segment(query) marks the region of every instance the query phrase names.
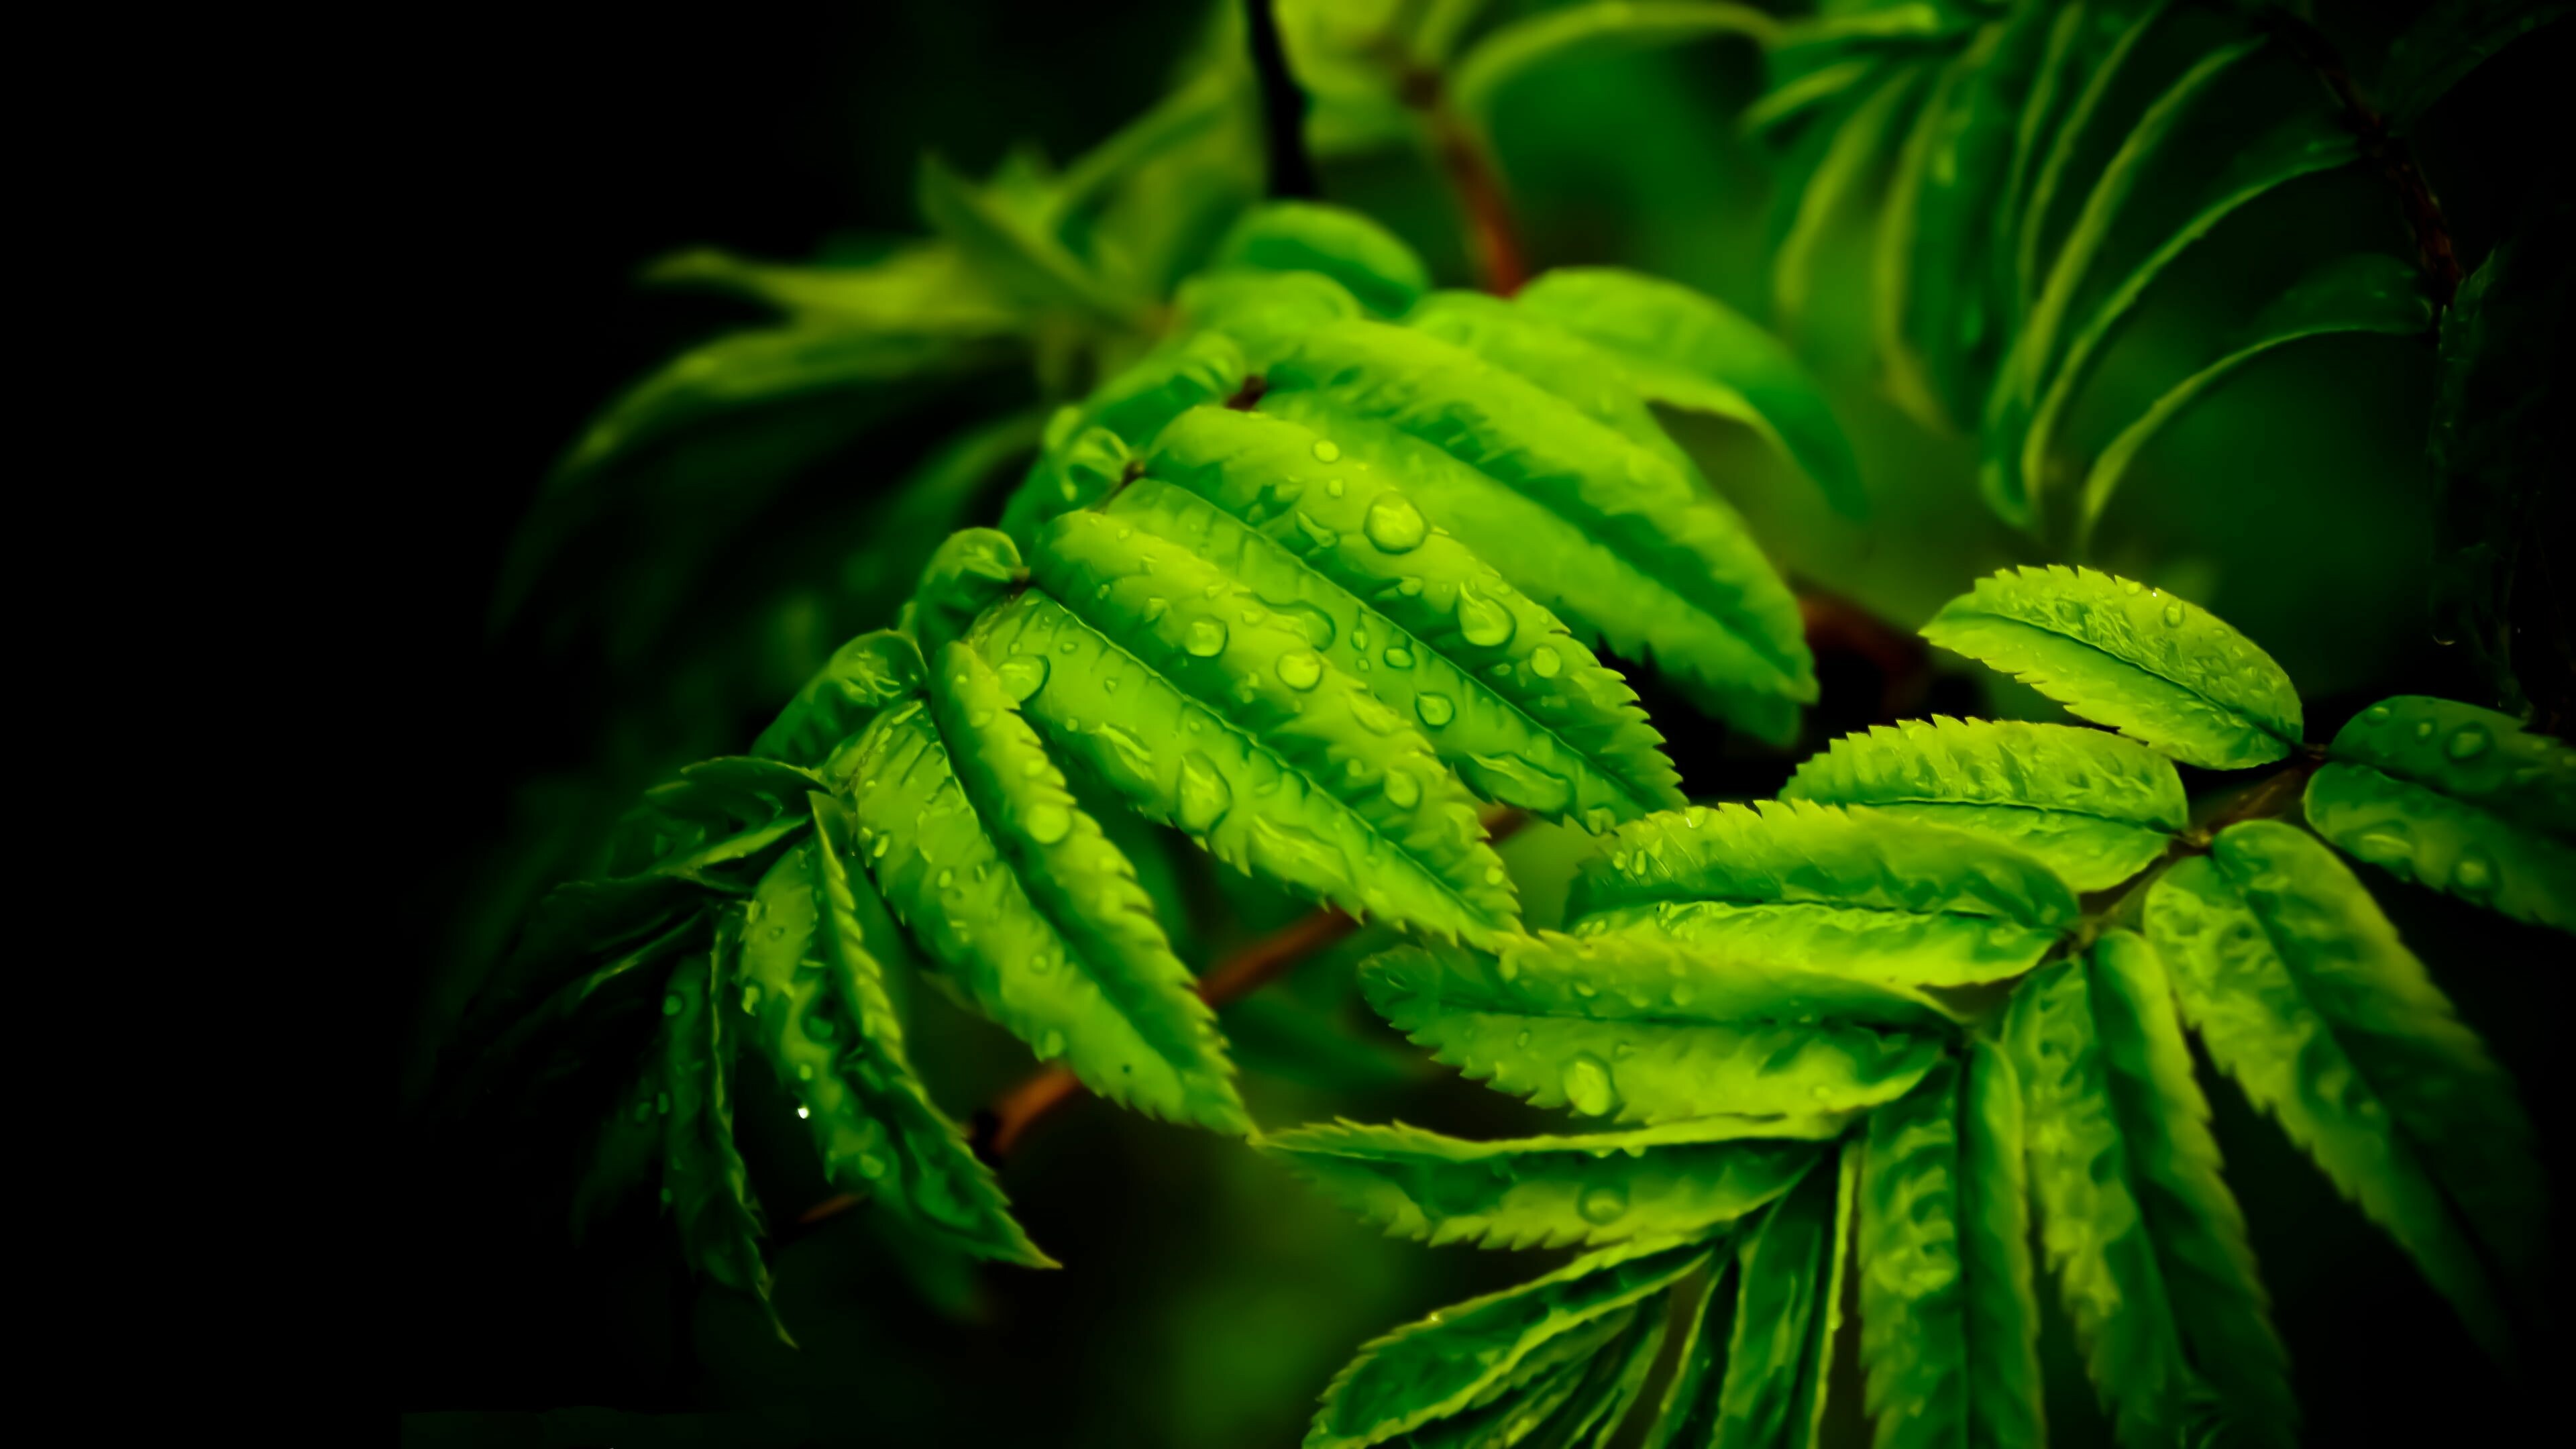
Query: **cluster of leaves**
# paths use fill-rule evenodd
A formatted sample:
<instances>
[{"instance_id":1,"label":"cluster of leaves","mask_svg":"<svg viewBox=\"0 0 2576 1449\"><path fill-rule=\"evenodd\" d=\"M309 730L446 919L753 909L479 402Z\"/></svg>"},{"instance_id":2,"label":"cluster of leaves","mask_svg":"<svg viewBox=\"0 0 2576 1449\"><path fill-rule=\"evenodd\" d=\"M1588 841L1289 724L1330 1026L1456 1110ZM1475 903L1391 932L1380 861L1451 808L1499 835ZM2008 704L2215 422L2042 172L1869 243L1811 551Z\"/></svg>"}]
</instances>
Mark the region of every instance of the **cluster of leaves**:
<instances>
[{"instance_id":1,"label":"cluster of leaves","mask_svg":"<svg viewBox=\"0 0 2576 1449\"><path fill-rule=\"evenodd\" d=\"M1308 1445L1604 1445L1633 1408L1676 1310L1685 1336L1647 1444L1807 1445L1816 1441L1846 1274L1856 1275L1867 1401L1880 1445L2043 1443L2029 1212L2120 1443L2290 1443L2298 1415L2240 1212L2223 1178L2184 1031L2406 1252L2490 1351L2509 1357L2543 1235L2540 1171L2512 1088L2336 851L2523 921L2576 932L2576 750L2470 705L2406 696L2370 706L2320 750L2302 743L2302 703L2277 664L2234 630L2182 600L2092 571L2031 568L1987 578L1924 629L1932 641L2018 676L2109 733L2077 726L1933 719L1846 737L1802 765L1778 801L1663 812L1618 827L1576 881L1566 933L1396 949L1363 968L1369 1000L1415 1041L1494 1088L1618 1126L1494 1143L1343 1122L1270 1136L1263 1146L1389 1232L1444 1243L1589 1249L1557 1273L1432 1315L1368 1346L1328 1392ZM2274 773L2193 808L2173 763Z\"/></svg>"},{"instance_id":2,"label":"cluster of leaves","mask_svg":"<svg viewBox=\"0 0 2576 1449\"><path fill-rule=\"evenodd\" d=\"M2301 339L2356 333L2428 336L2450 294L2438 212L2404 163L2403 141L2446 91L2493 51L2560 14L2565 7L2464 1L2434 6L2391 50L2377 87L2385 113L2365 104L2305 23L2279 9L2155 0L1861 0L1789 29L1769 51L1772 87L1746 118L1787 146L1776 215L1773 291L1783 321L1795 322L1811 291L1816 247L1837 207L1883 168L1890 171L1874 239L1873 326L1889 392L1927 424L1973 428L1981 442L1980 488L1999 516L2082 550L2137 455L2197 401L2255 358ZM2308 177L2365 166L2390 175L2416 232L2407 254L2369 249L2321 258L2084 461L2067 457L2069 422L2113 347L2179 266L2223 224Z\"/></svg>"},{"instance_id":3,"label":"cluster of leaves","mask_svg":"<svg viewBox=\"0 0 2576 1449\"><path fill-rule=\"evenodd\" d=\"M742 756L700 763L653 792L623 828L602 878L561 887L543 901L481 1006L505 1039L482 1052L478 1092L547 1032L661 999L661 1041L601 1136L584 1212L659 1169L692 1259L714 1281L759 1291L758 1214L728 1128L726 1077L747 1037L800 1105L831 1180L975 1256L1042 1264L954 1125L931 1103L907 1061L883 963L920 957L942 987L1104 1096L1161 1118L1248 1132L1222 1044L1137 867L1165 844L1133 821L1169 826L1230 865L1302 896L1439 941L1489 943L1518 933L1515 893L1484 835L1480 799L1598 832L1682 804L1675 772L1604 643L1748 732L1785 742L1817 687L1794 600L1734 513L1655 422L1648 400L1752 419L1851 501L1848 448L1804 377L1767 335L1688 289L1609 269L1550 273L1513 301L1429 290L1418 258L1369 221L1325 207L1279 203L1250 213L1179 293L1172 335L1046 427L1043 448L994 529L965 529L938 547L897 624L845 644Z\"/></svg>"}]
</instances>

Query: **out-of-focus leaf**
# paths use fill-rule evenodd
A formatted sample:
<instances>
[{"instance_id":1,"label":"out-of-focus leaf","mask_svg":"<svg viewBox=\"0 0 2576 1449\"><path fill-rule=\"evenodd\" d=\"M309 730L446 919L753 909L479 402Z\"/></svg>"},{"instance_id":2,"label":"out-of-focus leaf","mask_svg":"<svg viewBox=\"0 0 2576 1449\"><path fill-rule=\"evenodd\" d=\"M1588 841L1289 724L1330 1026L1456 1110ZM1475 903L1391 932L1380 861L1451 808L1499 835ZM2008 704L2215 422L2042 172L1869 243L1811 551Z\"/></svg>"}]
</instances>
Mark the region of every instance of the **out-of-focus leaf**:
<instances>
[{"instance_id":1,"label":"out-of-focus leaf","mask_svg":"<svg viewBox=\"0 0 2576 1449\"><path fill-rule=\"evenodd\" d=\"M2134 458L2175 418L2240 367L2282 345L2312 337L2358 333L2410 336L2426 333L2433 325L2433 308L2423 293L2421 276L2411 262L2382 252L2357 253L2326 263L2271 303L2221 357L2172 386L2107 445L2094 462L2081 488L2077 519L2078 547L2084 547ZM2033 447L2044 446L2045 436L2034 428ZM2024 465L2036 468L2040 459L2026 453Z\"/></svg>"},{"instance_id":2,"label":"out-of-focus leaf","mask_svg":"<svg viewBox=\"0 0 2576 1449\"><path fill-rule=\"evenodd\" d=\"M1412 248L1376 222L1348 209L1305 202L1271 202L1246 214L1219 245L1210 265L1282 272L1312 271L1345 285L1362 304L1381 316L1400 315L1431 286L1428 272Z\"/></svg>"},{"instance_id":3,"label":"out-of-focus leaf","mask_svg":"<svg viewBox=\"0 0 2576 1449\"><path fill-rule=\"evenodd\" d=\"M664 1121L663 1193L677 1215L683 1248L693 1269L724 1286L756 1297L780 1341L794 1345L770 1301L769 1276L757 1243L763 1231L759 1206L752 1197L746 1167L734 1139L729 1079L737 1049L727 1017L742 924L740 911L729 911L719 922L713 947L704 958L673 972L664 1010L661 1080L670 1105Z\"/></svg>"},{"instance_id":4,"label":"out-of-focus leaf","mask_svg":"<svg viewBox=\"0 0 2576 1449\"><path fill-rule=\"evenodd\" d=\"M1589 56L1680 44L1707 37L1733 35L1766 45L1778 36L1781 27L1770 15L1750 7L1711 0L1604 0L1525 15L1492 30L1475 43L1457 62L1448 79L1458 109L1481 125L1489 121L1495 96L1519 78L1553 63Z\"/></svg>"},{"instance_id":5,"label":"out-of-focus leaf","mask_svg":"<svg viewBox=\"0 0 2576 1449\"><path fill-rule=\"evenodd\" d=\"M1660 404L1729 417L1753 427L1805 471L1839 512L1855 519L1867 513L1867 499L1850 444L1814 380L1780 340L1715 300L1684 286L1613 267L1558 268L1540 275L1516 295L1515 305L1611 352L1635 390Z\"/></svg>"},{"instance_id":6,"label":"out-of-focus leaf","mask_svg":"<svg viewBox=\"0 0 2576 1449\"><path fill-rule=\"evenodd\" d=\"M2377 88L2390 133L2405 136L2444 95L2478 66L2521 37L2562 18L2570 7L2561 0L2437 0L2393 43Z\"/></svg>"},{"instance_id":7,"label":"out-of-focus leaf","mask_svg":"<svg viewBox=\"0 0 2576 1449\"><path fill-rule=\"evenodd\" d=\"M925 156L920 172L919 203L927 221L996 286L1028 309L1065 311L1114 328L1136 328L1144 324L1143 300L1117 293L1039 222L1023 216L996 188L977 187L934 156Z\"/></svg>"}]
</instances>

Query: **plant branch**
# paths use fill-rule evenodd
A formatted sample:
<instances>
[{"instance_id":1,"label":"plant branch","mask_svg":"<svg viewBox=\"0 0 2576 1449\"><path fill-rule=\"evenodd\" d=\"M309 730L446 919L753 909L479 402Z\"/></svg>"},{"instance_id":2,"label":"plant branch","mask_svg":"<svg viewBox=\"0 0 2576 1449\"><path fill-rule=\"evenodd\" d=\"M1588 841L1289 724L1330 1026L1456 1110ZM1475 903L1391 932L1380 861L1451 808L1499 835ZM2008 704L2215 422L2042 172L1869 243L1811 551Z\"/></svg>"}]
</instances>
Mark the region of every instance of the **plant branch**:
<instances>
[{"instance_id":1,"label":"plant branch","mask_svg":"<svg viewBox=\"0 0 2576 1449\"><path fill-rule=\"evenodd\" d=\"M2406 141L2389 133L2384 118L2369 104L2323 34L2297 15L2275 7L2264 15L2262 24L2317 74L2335 97L2348 127L2355 133L2363 159L2394 189L2416 244L2418 265L2433 286L2436 311L2447 311L2464 277L2440 205L2412 158Z\"/></svg>"},{"instance_id":2,"label":"plant branch","mask_svg":"<svg viewBox=\"0 0 2576 1449\"><path fill-rule=\"evenodd\" d=\"M1483 289L1498 296L1512 296L1530 278L1527 258L1503 182L1488 145L1449 100L1443 76L1397 50L1385 58L1394 75L1397 96L1424 126L1433 156L1464 214L1469 249Z\"/></svg>"},{"instance_id":3,"label":"plant branch","mask_svg":"<svg viewBox=\"0 0 2576 1449\"><path fill-rule=\"evenodd\" d=\"M1304 129L1308 100L1288 66L1274 8L1276 0L1245 0L1251 54L1259 82L1262 102L1269 196L1274 199L1313 200L1321 195L1314 167L1305 147Z\"/></svg>"}]
</instances>

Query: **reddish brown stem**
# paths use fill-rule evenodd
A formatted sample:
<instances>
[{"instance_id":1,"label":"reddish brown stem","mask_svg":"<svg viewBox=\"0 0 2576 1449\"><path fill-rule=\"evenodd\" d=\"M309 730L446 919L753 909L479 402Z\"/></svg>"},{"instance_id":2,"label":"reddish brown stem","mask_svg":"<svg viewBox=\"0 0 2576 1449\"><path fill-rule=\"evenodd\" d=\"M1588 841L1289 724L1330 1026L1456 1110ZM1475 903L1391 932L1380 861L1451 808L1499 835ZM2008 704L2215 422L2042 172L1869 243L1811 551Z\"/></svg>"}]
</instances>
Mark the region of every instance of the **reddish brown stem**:
<instances>
[{"instance_id":1,"label":"reddish brown stem","mask_svg":"<svg viewBox=\"0 0 2576 1449\"><path fill-rule=\"evenodd\" d=\"M1516 293L1530 276L1526 254L1501 176L1485 143L1449 103L1441 77L1436 72L1397 59L1397 94L1425 125L1434 158L1463 211L1469 246L1483 289L1505 298Z\"/></svg>"},{"instance_id":2,"label":"reddish brown stem","mask_svg":"<svg viewBox=\"0 0 2576 1449\"><path fill-rule=\"evenodd\" d=\"M2266 18L2267 27L2319 76L2335 97L2348 127L2355 133L2363 158L2394 191L2416 244L2418 264L2433 287L2436 310L2448 309L2464 277L2441 208L2429 185L2413 161L2406 141L2390 134L2383 118L2366 100L2325 37L2308 23L2285 11L2274 10Z\"/></svg>"},{"instance_id":3,"label":"reddish brown stem","mask_svg":"<svg viewBox=\"0 0 2576 1449\"><path fill-rule=\"evenodd\" d=\"M1878 712L1881 719L1891 723L1908 715L1920 705L1931 683L1930 652L1921 637L1899 630L1848 600L1821 592L1802 592L1798 599L1805 635L1811 650L1817 654L1848 653L1867 661L1879 671L1883 684Z\"/></svg>"}]
</instances>

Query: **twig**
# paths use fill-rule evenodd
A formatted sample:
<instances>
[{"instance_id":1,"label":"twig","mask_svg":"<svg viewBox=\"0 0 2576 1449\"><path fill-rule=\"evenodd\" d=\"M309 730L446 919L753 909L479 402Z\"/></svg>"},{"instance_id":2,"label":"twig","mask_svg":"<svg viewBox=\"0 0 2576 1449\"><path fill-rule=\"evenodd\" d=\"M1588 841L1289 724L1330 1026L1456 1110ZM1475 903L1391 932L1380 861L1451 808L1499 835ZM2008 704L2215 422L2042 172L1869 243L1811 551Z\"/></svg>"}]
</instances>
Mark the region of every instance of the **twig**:
<instances>
[{"instance_id":1,"label":"twig","mask_svg":"<svg viewBox=\"0 0 2576 1449\"><path fill-rule=\"evenodd\" d=\"M1251 54L1259 80L1263 113L1269 196L1275 199L1312 200L1320 197L1320 187L1304 142L1304 126L1308 100L1289 70L1274 10L1275 0L1245 0Z\"/></svg>"},{"instance_id":2,"label":"twig","mask_svg":"<svg viewBox=\"0 0 2576 1449\"><path fill-rule=\"evenodd\" d=\"M1390 54L1386 59L1395 76L1396 94L1424 125L1433 155L1464 213L1470 249L1483 289L1500 296L1512 296L1530 278L1527 259L1502 180L1485 142L1449 102L1441 74L1400 54Z\"/></svg>"},{"instance_id":3,"label":"twig","mask_svg":"<svg viewBox=\"0 0 2576 1449\"><path fill-rule=\"evenodd\" d=\"M2333 93L2366 161L2395 191L2416 244L2418 265L2434 286L2436 311L2447 311L2464 277L2438 200L2413 161L2407 142L2389 133L2384 119L2364 98L2323 34L2303 19L2282 9L2268 11L2263 22Z\"/></svg>"}]
</instances>

